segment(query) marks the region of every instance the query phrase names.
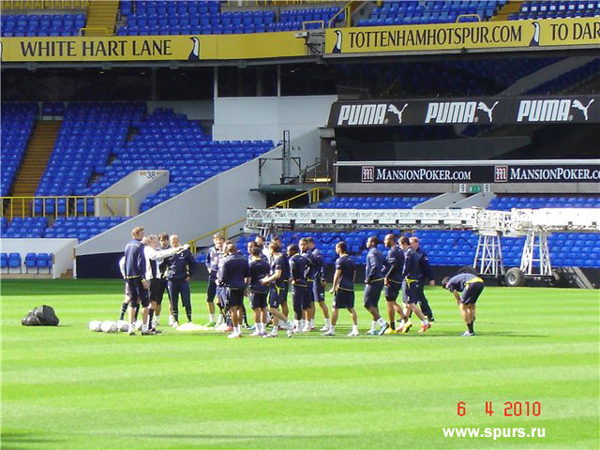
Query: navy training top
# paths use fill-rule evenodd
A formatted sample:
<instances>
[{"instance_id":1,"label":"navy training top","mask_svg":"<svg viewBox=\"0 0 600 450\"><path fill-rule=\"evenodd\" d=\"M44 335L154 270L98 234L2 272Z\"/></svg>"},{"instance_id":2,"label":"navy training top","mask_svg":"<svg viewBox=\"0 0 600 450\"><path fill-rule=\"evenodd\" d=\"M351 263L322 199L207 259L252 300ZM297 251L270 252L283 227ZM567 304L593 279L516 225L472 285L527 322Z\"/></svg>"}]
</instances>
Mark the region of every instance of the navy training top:
<instances>
[{"instance_id":1,"label":"navy training top","mask_svg":"<svg viewBox=\"0 0 600 450\"><path fill-rule=\"evenodd\" d=\"M335 265L336 271L341 269L341 275L339 283L339 289L350 291L354 291L354 283L355 265L351 258L347 255L339 257L336 261Z\"/></svg>"},{"instance_id":2,"label":"navy training top","mask_svg":"<svg viewBox=\"0 0 600 450\"><path fill-rule=\"evenodd\" d=\"M245 280L249 275L249 271L248 262L245 256L237 254L229 255L225 257L222 265L219 278L222 284L233 289L244 289L246 285Z\"/></svg>"}]
</instances>

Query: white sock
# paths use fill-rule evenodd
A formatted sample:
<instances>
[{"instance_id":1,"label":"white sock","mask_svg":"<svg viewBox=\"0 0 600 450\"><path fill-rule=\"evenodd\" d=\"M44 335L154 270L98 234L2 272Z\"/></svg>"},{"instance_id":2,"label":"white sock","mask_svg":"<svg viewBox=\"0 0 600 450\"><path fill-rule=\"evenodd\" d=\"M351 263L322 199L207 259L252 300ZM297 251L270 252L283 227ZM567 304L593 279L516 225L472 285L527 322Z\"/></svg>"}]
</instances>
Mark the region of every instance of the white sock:
<instances>
[{"instance_id":1,"label":"white sock","mask_svg":"<svg viewBox=\"0 0 600 450\"><path fill-rule=\"evenodd\" d=\"M331 325L330 328L330 329L334 334L335 332L335 326Z\"/></svg>"},{"instance_id":2,"label":"white sock","mask_svg":"<svg viewBox=\"0 0 600 450\"><path fill-rule=\"evenodd\" d=\"M286 323L286 322L280 319L277 319L278 325L280 327L285 327Z\"/></svg>"},{"instance_id":3,"label":"white sock","mask_svg":"<svg viewBox=\"0 0 600 450\"><path fill-rule=\"evenodd\" d=\"M422 321L423 326L424 325L428 324L428 320L426 319Z\"/></svg>"},{"instance_id":4,"label":"white sock","mask_svg":"<svg viewBox=\"0 0 600 450\"><path fill-rule=\"evenodd\" d=\"M354 332L358 332L358 325L353 325L352 327L352 331Z\"/></svg>"},{"instance_id":5,"label":"white sock","mask_svg":"<svg viewBox=\"0 0 600 450\"><path fill-rule=\"evenodd\" d=\"M386 323L384 319L380 317L377 322L378 322L378 324L382 327L386 325Z\"/></svg>"},{"instance_id":6,"label":"white sock","mask_svg":"<svg viewBox=\"0 0 600 450\"><path fill-rule=\"evenodd\" d=\"M214 322L214 314L209 314L209 320L210 322Z\"/></svg>"},{"instance_id":7,"label":"white sock","mask_svg":"<svg viewBox=\"0 0 600 450\"><path fill-rule=\"evenodd\" d=\"M266 324L258 322L260 323L258 323L258 328L259 332L264 333L265 331L265 325Z\"/></svg>"},{"instance_id":8,"label":"white sock","mask_svg":"<svg viewBox=\"0 0 600 450\"><path fill-rule=\"evenodd\" d=\"M272 329L273 334L277 334L278 330L279 327L275 325L274 325Z\"/></svg>"},{"instance_id":9,"label":"white sock","mask_svg":"<svg viewBox=\"0 0 600 450\"><path fill-rule=\"evenodd\" d=\"M371 330L369 331L375 331L377 326L377 321L372 321L372 322Z\"/></svg>"},{"instance_id":10,"label":"white sock","mask_svg":"<svg viewBox=\"0 0 600 450\"><path fill-rule=\"evenodd\" d=\"M241 334L241 325L238 325L236 328L236 332L237 334Z\"/></svg>"},{"instance_id":11,"label":"white sock","mask_svg":"<svg viewBox=\"0 0 600 450\"><path fill-rule=\"evenodd\" d=\"M314 326L314 319L311 319L309 323L311 328L315 327Z\"/></svg>"},{"instance_id":12,"label":"white sock","mask_svg":"<svg viewBox=\"0 0 600 450\"><path fill-rule=\"evenodd\" d=\"M330 320L331 319L325 319L325 326L330 327L331 327Z\"/></svg>"},{"instance_id":13,"label":"white sock","mask_svg":"<svg viewBox=\"0 0 600 450\"><path fill-rule=\"evenodd\" d=\"M142 332L147 332L148 330L148 325L144 323L143 325L142 323Z\"/></svg>"},{"instance_id":14,"label":"white sock","mask_svg":"<svg viewBox=\"0 0 600 450\"><path fill-rule=\"evenodd\" d=\"M160 318L160 316L158 315L156 315L154 316L156 321L158 322Z\"/></svg>"}]
</instances>

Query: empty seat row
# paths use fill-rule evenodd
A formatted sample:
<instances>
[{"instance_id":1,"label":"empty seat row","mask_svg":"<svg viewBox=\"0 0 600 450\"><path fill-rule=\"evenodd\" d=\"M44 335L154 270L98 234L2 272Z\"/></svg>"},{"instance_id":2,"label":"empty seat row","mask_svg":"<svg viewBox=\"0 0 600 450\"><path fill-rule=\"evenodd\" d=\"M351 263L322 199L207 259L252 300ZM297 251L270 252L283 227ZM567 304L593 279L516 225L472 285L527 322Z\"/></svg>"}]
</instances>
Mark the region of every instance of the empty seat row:
<instances>
[{"instance_id":1,"label":"empty seat row","mask_svg":"<svg viewBox=\"0 0 600 450\"><path fill-rule=\"evenodd\" d=\"M23 262L25 266L25 273L30 273L34 268L38 274L42 268L50 274L53 264L53 255L48 253L38 253L28 252L23 260L20 253L16 252L6 253L0 253L0 266L3 273L15 273L18 269L18 273L23 273Z\"/></svg>"},{"instance_id":2,"label":"empty seat row","mask_svg":"<svg viewBox=\"0 0 600 450\"><path fill-rule=\"evenodd\" d=\"M521 209L559 208L600 208L600 196L591 195L585 196L499 196L493 199L486 209L493 210L508 211L514 208Z\"/></svg>"},{"instance_id":3,"label":"empty seat row","mask_svg":"<svg viewBox=\"0 0 600 450\"><path fill-rule=\"evenodd\" d=\"M386 196L382 197L364 196L337 196L337 195L320 203L317 207L320 208L345 209L409 209L430 199L432 197L416 196L407 197L403 196L393 197Z\"/></svg>"},{"instance_id":4,"label":"empty seat row","mask_svg":"<svg viewBox=\"0 0 600 450\"><path fill-rule=\"evenodd\" d=\"M360 19L357 26L383 26L440 23L463 22L486 20L495 15L499 7L503 6L507 2L503 1L494 2L490 1L456 1L396 2L387 1L373 10L369 18Z\"/></svg>"},{"instance_id":5,"label":"empty seat row","mask_svg":"<svg viewBox=\"0 0 600 450\"><path fill-rule=\"evenodd\" d=\"M31 37L38 36L42 37L49 36L75 36L79 34L79 30L85 27L86 23L86 17L82 14L56 14L52 15L24 14L19 15L2 15L2 37L22 37L26 36Z\"/></svg>"}]
</instances>

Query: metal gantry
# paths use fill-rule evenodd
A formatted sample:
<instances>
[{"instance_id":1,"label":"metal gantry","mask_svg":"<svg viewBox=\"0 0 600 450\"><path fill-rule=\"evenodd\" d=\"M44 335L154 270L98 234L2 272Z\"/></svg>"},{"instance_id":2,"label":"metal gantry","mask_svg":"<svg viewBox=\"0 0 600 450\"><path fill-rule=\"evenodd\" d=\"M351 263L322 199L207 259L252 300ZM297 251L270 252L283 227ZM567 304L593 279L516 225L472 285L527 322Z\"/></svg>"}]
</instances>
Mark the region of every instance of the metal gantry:
<instances>
[{"instance_id":1,"label":"metal gantry","mask_svg":"<svg viewBox=\"0 0 600 450\"><path fill-rule=\"evenodd\" d=\"M477 208L463 209L314 209L260 209L248 208L247 213L246 228L267 235L277 229L301 229L318 231L389 228L408 229L471 230L479 233L479 240L473 266L480 274L498 276L504 275L505 271L502 261L501 237L526 237L522 255L520 269L526 277L551 277L552 271L548 241L548 236L555 232L600 232L600 208L574 208L514 209L510 211L494 211ZM536 265L540 272L535 272Z\"/></svg>"}]
</instances>

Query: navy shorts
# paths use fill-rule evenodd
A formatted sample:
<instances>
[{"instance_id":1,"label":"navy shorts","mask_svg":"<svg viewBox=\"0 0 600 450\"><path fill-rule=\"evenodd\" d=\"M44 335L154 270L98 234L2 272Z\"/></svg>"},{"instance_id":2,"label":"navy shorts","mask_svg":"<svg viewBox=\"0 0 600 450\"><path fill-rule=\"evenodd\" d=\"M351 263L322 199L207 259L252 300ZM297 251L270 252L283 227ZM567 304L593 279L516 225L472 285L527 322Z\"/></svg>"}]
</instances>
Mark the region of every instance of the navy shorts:
<instances>
[{"instance_id":1,"label":"navy shorts","mask_svg":"<svg viewBox=\"0 0 600 450\"><path fill-rule=\"evenodd\" d=\"M162 295L165 289L161 289L161 280L156 278L150 279L149 292L149 298L150 302L154 302L158 304L162 303Z\"/></svg>"},{"instance_id":2,"label":"navy shorts","mask_svg":"<svg viewBox=\"0 0 600 450\"><path fill-rule=\"evenodd\" d=\"M137 306L138 302L141 302L142 307L148 307L149 305L148 291L144 288L142 283L141 278L131 278L126 280L129 287L130 297L130 306L133 307Z\"/></svg>"},{"instance_id":3,"label":"navy shorts","mask_svg":"<svg viewBox=\"0 0 600 450\"><path fill-rule=\"evenodd\" d=\"M310 301L308 288L304 286L298 286L292 285L292 294L293 304L294 310L306 310L310 308L311 301Z\"/></svg>"},{"instance_id":4,"label":"navy shorts","mask_svg":"<svg viewBox=\"0 0 600 450\"><path fill-rule=\"evenodd\" d=\"M282 288L275 286L270 287L269 300L269 307L273 308L277 308L287 300L283 296L288 292Z\"/></svg>"},{"instance_id":5,"label":"navy shorts","mask_svg":"<svg viewBox=\"0 0 600 450\"><path fill-rule=\"evenodd\" d=\"M229 307L243 307L244 293L244 289L227 288L227 298Z\"/></svg>"},{"instance_id":6,"label":"navy shorts","mask_svg":"<svg viewBox=\"0 0 600 450\"><path fill-rule=\"evenodd\" d=\"M377 307L383 286L383 280L379 280L371 282L365 285L364 294L364 305L368 307Z\"/></svg>"},{"instance_id":7,"label":"navy shorts","mask_svg":"<svg viewBox=\"0 0 600 450\"><path fill-rule=\"evenodd\" d=\"M387 301L396 301L402 287L402 283L397 281L390 280L389 285L384 287L384 295Z\"/></svg>"},{"instance_id":8,"label":"navy shorts","mask_svg":"<svg viewBox=\"0 0 600 450\"><path fill-rule=\"evenodd\" d=\"M420 300L419 284L419 280L409 281L405 279L403 283L403 303L415 304L419 302Z\"/></svg>"},{"instance_id":9,"label":"navy shorts","mask_svg":"<svg viewBox=\"0 0 600 450\"><path fill-rule=\"evenodd\" d=\"M321 283L320 281L316 280L313 284L313 291L314 301L319 302L324 302L325 300L325 289Z\"/></svg>"},{"instance_id":10,"label":"navy shorts","mask_svg":"<svg viewBox=\"0 0 600 450\"><path fill-rule=\"evenodd\" d=\"M267 306L267 302L268 292L260 293L262 292L250 292L249 298L250 300L252 309L266 308Z\"/></svg>"},{"instance_id":11,"label":"navy shorts","mask_svg":"<svg viewBox=\"0 0 600 450\"><path fill-rule=\"evenodd\" d=\"M338 289L335 294L333 304L333 309L349 309L354 308L355 296L354 291L350 291L346 290Z\"/></svg>"},{"instance_id":12,"label":"navy shorts","mask_svg":"<svg viewBox=\"0 0 600 450\"><path fill-rule=\"evenodd\" d=\"M463 291L461 298L461 302L464 304L475 304L478 298L482 292L484 288L484 283L478 282L474 282L469 285L468 288Z\"/></svg>"}]
</instances>

